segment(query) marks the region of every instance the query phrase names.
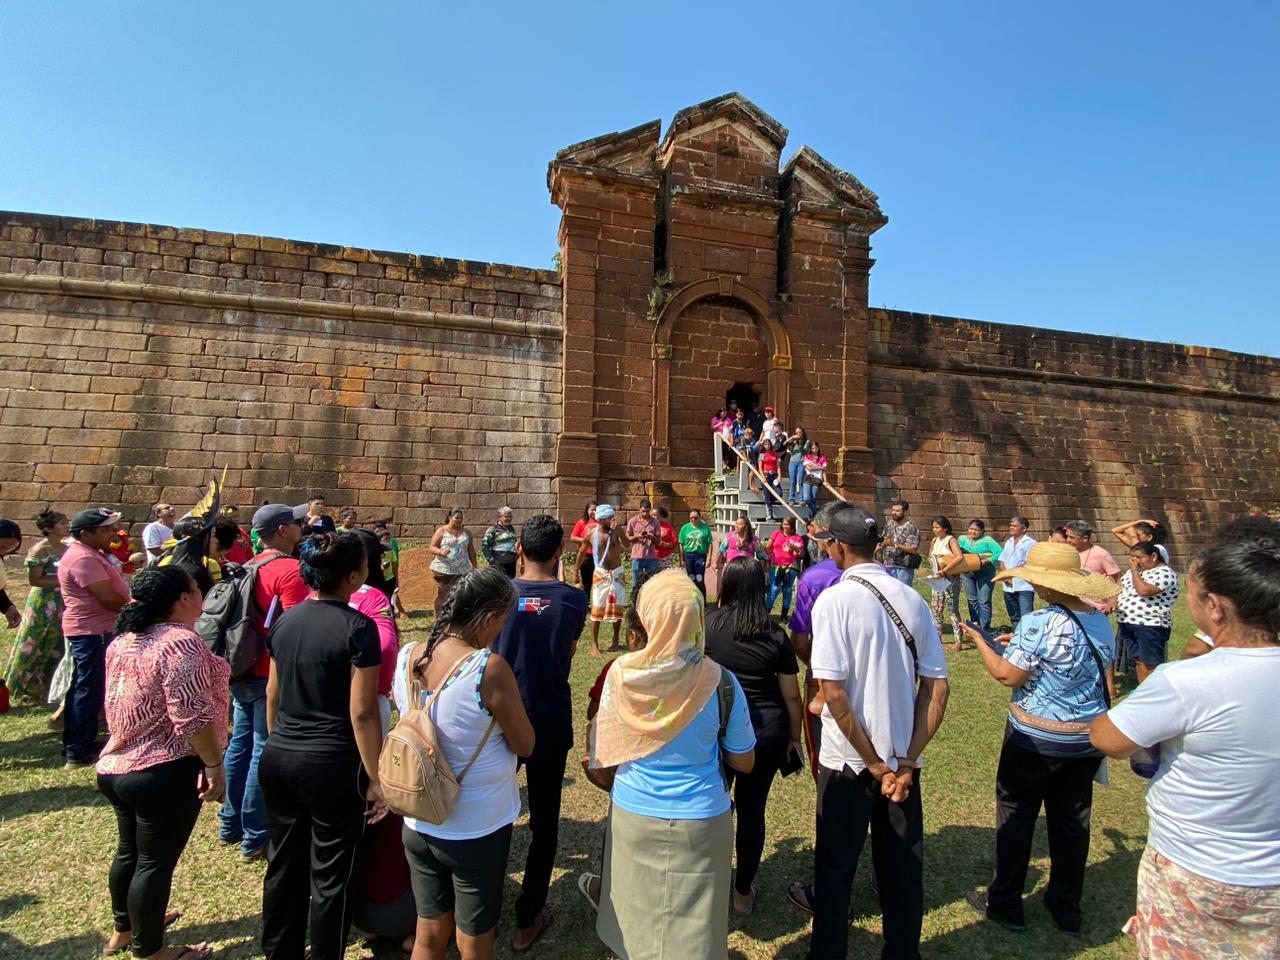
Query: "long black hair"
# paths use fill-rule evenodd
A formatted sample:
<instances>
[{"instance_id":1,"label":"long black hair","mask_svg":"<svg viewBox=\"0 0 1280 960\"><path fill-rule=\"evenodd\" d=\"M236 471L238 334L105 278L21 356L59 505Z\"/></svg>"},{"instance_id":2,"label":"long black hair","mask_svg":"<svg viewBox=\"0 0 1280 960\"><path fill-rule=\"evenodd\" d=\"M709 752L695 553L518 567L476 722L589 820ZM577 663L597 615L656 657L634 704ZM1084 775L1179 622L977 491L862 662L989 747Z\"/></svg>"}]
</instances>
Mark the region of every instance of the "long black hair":
<instances>
[{"instance_id":1,"label":"long black hair","mask_svg":"<svg viewBox=\"0 0 1280 960\"><path fill-rule=\"evenodd\" d=\"M944 532L948 536L953 536L953 530L949 519L943 516L935 516L933 519L933 523L937 524Z\"/></svg>"},{"instance_id":2,"label":"long black hair","mask_svg":"<svg viewBox=\"0 0 1280 960\"><path fill-rule=\"evenodd\" d=\"M312 535L299 544L300 573L304 582L313 589L320 591L331 591L349 575L357 570L366 558L365 546L361 540L352 533L335 532Z\"/></svg>"},{"instance_id":3,"label":"long black hair","mask_svg":"<svg viewBox=\"0 0 1280 960\"><path fill-rule=\"evenodd\" d=\"M368 558L368 572L364 583L379 590L389 598L391 591L382 569L382 556L391 549L382 543L376 533L371 530L363 528L357 528L349 532L359 539L365 550Z\"/></svg>"},{"instance_id":4,"label":"long black hair","mask_svg":"<svg viewBox=\"0 0 1280 960\"><path fill-rule=\"evenodd\" d=\"M1242 623L1247 626L1269 632L1273 637L1280 633L1280 523L1262 518L1247 518L1226 525L1215 534L1218 544L1201 552L1194 561L1190 572L1205 590L1231 600Z\"/></svg>"},{"instance_id":5,"label":"long black hair","mask_svg":"<svg viewBox=\"0 0 1280 960\"><path fill-rule=\"evenodd\" d=\"M434 624L423 654L414 666L415 670L429 659L447 631L464 634L479 625L486 616L509 611L516 603L517 595L513 582L499 569L492 566L472 570L454 582Z\"/></svg>"},{"instance_id":6,"label":"long black hair","mask_svg":"<svg viewBox=\"0 0 1280 960\"><path fill-rule=\"evenodd\" d=\"M116 633L140 633L169 618L175 605L183 595L198 588L193 578L180 566L172 564L163 567L157 566L147 567L134 578L131 585L131 601L119 610L115 626Z\"/></svg>"},{"instance_id":7,"label":"long black hair","mask_svg":"<svg viewBox=\"0 0 1280 960\"><path fill-rule=\"evenodd\" d=\"M753 557L739 557L726 563L720 582L718 605L724 612L721 616L729 618L734 638L748 638L767 632L769 625L769 612L766 606L767 593L765 576L761 564Z\"/></svg>"}]
</instances>

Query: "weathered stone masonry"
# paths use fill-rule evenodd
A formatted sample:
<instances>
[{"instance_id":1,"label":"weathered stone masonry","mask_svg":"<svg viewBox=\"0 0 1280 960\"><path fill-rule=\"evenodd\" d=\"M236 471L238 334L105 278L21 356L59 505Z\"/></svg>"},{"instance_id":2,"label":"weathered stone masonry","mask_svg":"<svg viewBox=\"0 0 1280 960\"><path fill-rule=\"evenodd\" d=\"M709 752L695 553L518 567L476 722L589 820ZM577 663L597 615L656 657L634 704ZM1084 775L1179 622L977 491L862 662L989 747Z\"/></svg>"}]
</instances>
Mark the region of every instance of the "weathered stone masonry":
<instances>
[{"instance_id":1,"label":"weathered stone masonry","mask_svg":"<svg viewBox=\"0 0 1280 960\"><path fill-rule=\"evenodd\" d=\"M916 513L995 519L998 533L1011 511L1027 512L1037 530L1078 515L1105 526L1143 513L1169 522L1179 552L1201 544L1214 525L1253 504L1273 506L1280 439L1280 361L1226 352L869 309L870 236L886 222L873 192L805 146L781 165L787 130L748 101L734 93L681 111L664 132L658 121L574 145L558 153L547 174L552 201L562 209L559 273L207 231L13 213L0 215L0 425L8 456L0 468L0 513L27 522L46 502L70 509L92 502L120 503L138 520L158 498L187 503L212 470L228 465L231 496L245 504L322 492L333 502L395 519L408 535L424 535L454 503L486 517L500 503L572 517L595 495L628 505L647 492L679 509L702 501L711 461L708 420L729 392L761 395L823 442L845 494L884 509L895 495L912 500Z\"/></svg>"}]
</instances>

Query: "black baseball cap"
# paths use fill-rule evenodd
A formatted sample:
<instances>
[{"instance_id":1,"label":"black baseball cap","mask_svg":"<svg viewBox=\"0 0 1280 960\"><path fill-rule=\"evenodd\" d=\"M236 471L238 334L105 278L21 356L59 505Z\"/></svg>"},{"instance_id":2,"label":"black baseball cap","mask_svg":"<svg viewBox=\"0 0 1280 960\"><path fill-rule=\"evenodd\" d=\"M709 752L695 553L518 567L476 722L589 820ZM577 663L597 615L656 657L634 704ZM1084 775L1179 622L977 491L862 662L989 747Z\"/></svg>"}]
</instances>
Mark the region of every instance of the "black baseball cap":
<instances>
[{"instance_id":1,"label":"black baseball cap","mask_svg":"<svg viewBox=\"0 0 1280 960\"><path fill-rule=\"evenodd\" d=\"M851 546L860 547L876 546L880 539L876 517L861 507L850 505L837 511L827 529L812 535L815 540L827 540L834 539Z\"/></svg>"},{"instance_id":2,"label":"black baseball cap","mask_svg":"<svg viewBox=\"0 0 1280 960\"><path fill-rule=\"evenodd\" d=\"M304 504L292 507L281 504L267 504L258 508L255 512L252 519L252 529L260 533L274 530L281 526L296 521L300 521L308 515L310 505Z\"/></svg>"},{"instance_id":3,"label":"black baseball cap","mask_svg":"<svg viewBox=\"0 0 1280 960\"><path fill-rule=\"evenodd\" d=\"M96 507L81 511L72 518L69 525L69 531L73 533L113 524L120 520L122 514L103 507Z\"/></svg>"}]
</instances>

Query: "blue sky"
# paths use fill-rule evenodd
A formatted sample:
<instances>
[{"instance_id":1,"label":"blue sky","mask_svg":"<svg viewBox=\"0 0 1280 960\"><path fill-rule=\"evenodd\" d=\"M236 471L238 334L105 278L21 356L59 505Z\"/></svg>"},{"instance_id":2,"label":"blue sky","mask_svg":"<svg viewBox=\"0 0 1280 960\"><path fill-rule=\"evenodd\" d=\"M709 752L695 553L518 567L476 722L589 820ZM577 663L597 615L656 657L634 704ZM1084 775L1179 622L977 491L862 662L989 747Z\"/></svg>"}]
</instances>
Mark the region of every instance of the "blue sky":
<instances>
[{"instance_id":1,"label":"blue sky","mask_svg":"<svg viewBox=\"0 0 1280 960\"><path fill-rule=\"evenodd\" d=\"M876 190L891 222L875 236L871 304L982 319L1280 354L1280 122L1280 4L1267 0L1051 4L963 2L796 4L578 4L100 3L7 3L0 19L0 208L165 223L535 266L551 265L558 212L547 201L545 165L560 146L650 120L732 89L752 99L792 131L784 157L805 143Z\"/></svg>"}]
</instances>

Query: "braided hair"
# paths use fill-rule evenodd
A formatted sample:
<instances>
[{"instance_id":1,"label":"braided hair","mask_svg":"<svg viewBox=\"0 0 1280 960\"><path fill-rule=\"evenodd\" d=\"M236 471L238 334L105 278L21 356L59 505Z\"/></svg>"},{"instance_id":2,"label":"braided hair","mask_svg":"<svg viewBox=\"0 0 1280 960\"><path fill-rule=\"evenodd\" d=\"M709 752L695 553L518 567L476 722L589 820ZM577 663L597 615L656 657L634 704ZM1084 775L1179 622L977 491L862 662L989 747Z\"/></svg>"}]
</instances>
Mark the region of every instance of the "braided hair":
<instances>
[{"instance_id":1,"label":"braided hair","mask_svg":"<svg viewBox=\"0 0 1280 960\"><path fill-rule=\"evenodd\" d=\"M119 610L114 628L118 634L129 633L142 633L157 624L169 620L174 607L184 594L199 589L187 570L175 565L148 567L137 575L131 583L131 601Z\"/></svg>"},{"instance_id":2,"label":"braided hair","mask_svg":"<svg viewBox=\"0 0 1280 960\"><path fill-rule=\"evenodd\" d=\"M465 634L475 629L487 616L508 612L516 602L517 594L513 582L500 570L492 566L473 570L462 576L453 584L434 624L423 653L414 666L415 671L430 658L447 631Z\"/></svg>"}]
</instances>

